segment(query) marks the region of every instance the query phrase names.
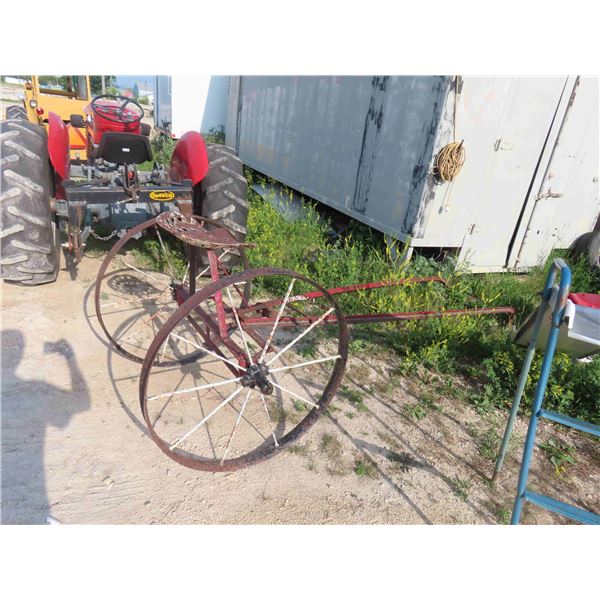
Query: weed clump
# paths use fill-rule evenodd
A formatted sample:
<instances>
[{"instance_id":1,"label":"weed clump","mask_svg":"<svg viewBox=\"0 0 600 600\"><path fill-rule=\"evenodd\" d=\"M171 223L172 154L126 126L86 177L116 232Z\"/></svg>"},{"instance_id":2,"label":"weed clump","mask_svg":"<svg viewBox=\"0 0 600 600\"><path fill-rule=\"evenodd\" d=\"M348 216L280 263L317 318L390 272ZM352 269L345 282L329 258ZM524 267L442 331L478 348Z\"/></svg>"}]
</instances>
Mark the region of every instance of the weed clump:
<instances>
[{"instance_id":1,"label":"weed clump","mask_svg":"<svg viewBox=\"0 0 600 600\"><path fill-rule=\"evenodd\" d=\"M481 315L354 326L352 350L363 355L375 345L394 350L402 360L399 374L423 376L426 371L462 376L478 384L476 393L458 393L482 411L510 407L526 350L512 344L513 329L537 306L550 262L564 252L556 251L543 264L524 275L505 273L470 274L450 259L440 262L418 256L409 262L396 257L382 237L362 225L354 225L333 239L328 221L308 202L301 217L287 218L251 190L247 239L258 245L247 252L252 266L270 266L291 269L314 279L326 288L373 281L394 281L407 277L438 275L447 279L447 287L440 283L411 284L336 296L344 313L369 313L513 306L517 312L513 324L507 324L507 316ZM544 406L595 423L600 423L600 355L587 364L559 352L554 359ZM600 277L582 260L568 260L573 276L572 290L600 293ZM533 362L524 397L525 409L530 405L541 368L542 353L538 352ZM361 411L364 404L350 392L342 389L342 394ZM411 416L421 419L431 406L419 406ZM313 347L301 348L305 356L313 356Z\"/></svg>"}]
</instances>

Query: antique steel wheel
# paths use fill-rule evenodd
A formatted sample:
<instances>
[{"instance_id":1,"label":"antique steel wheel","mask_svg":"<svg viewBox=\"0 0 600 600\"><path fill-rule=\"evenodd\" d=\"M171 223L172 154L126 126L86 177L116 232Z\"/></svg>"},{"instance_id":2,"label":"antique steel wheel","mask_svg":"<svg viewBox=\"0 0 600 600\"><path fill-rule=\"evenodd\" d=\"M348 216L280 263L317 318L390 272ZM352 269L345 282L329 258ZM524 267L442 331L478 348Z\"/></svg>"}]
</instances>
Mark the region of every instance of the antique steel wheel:
<instances>
[{"instance_id":1,"label":"antique steel wheel","mask_svg":"<svg viewBox=\"0 0 600 600\"><path fill-rule=\"evenodd\" d=\"M164 453L185 466L208 471L231 471L256 463L272 456L305 432L325 410L339 387L347 360L348 334L345 319L335 299L322 287L308 278L288 270L266 268L247 270L224 278L208 285L186 301L161 328L150 346L142 367L139 390L141 407L150 435ZM156 367L156 360L171 338L188 345L197 354L193 363L166 371ZM248 284L252 293L247 295L243 291Z\"/></svg>"},{"instance_id":2,"label":"antique steel wheel","mask_svg":"<svg viewBox=\"0 0 600 600\"><path fill-rule=\"evenodd\" d=\"M167 231L161 228L153 218L133 228L115 244L105 258L97 275L95 290L95 308L99 323L114 348L129 359L142 363L152 340L160 328L189 295L190 285L190 258L185 258L183 242ZM172 366L192 361L199 351L172 338L155 359L157 364L164 366ZM211 281L208 267L200 265L195 278L195 290L201 288ZM219 276L230 274L227 266L219 262ZM226 249L216 254L225 261L226 255L231 251ZM248 264L242 247L240 251L242 263ZM212 221L198 217L197 221L212 223Z\"/></svg>"}]
</instances>

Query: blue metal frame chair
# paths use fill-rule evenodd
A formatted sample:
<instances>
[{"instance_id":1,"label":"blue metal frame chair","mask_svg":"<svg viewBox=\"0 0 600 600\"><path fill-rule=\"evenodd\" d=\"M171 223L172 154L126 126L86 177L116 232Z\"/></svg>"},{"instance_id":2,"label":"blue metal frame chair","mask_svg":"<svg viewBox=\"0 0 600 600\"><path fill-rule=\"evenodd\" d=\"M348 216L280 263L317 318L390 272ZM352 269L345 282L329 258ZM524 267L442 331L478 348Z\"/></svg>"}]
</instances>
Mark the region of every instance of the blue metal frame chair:
<instances>
[{"instance_id":1,"label":"blue metal frame chair","mask_svg":"<svg viewBox=\"0 0 600 600\"><path fill-rule=\"evenodd\" d=\"M551 326L545 348L540 377L536 387L531 417L529 422L519 477L518 488L510 524L519 524L524 500L530 502L571 519L587 524L600 524L600 515L579 508L532 491L526 488L539 418L544 418L577 430L600 436L600 426L544 409L543 402L557 343L560 328L563 323L566 303L571 283L571 271L563 259L556 259L552 265L547 277L541 304L538 310L509 418L497 460L493 480L498 475L505 457L511 433L535 352L544 313L552 298L552 290L557 276L560 272L560 283L554 303L551 307Z\"/></svg>"}]
</instances>

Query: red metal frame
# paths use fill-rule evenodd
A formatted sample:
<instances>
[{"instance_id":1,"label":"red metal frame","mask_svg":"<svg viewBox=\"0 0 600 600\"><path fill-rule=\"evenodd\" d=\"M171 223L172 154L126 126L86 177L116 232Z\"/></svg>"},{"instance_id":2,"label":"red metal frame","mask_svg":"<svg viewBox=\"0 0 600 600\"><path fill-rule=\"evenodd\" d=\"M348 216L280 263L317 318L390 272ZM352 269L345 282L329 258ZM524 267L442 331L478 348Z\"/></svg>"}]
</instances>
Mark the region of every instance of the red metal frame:
<instances>
[{"instance_id":1,"label":"red metal frame","mask_svg":"<svg viewBox=\"0 0 600 600\"><path fill-rule=\"evenodd\" d=\"M69 139L68 129L60 117L55 112L50 112L48 116L48 148L50 160L61 181L68 177L70 156Z\"/></svg>"},{"instance_id":2,"label":"red metal frame","mask_svg":"<svg viewBox=\"0 0 600 600\"><path fill-rule=\"evenodd\" d=\"M180 138L175 147L171 160L169 171L169 176L171 180L178 182L188 179L192 181L192 185L199 183L206 175L208 171L209 165L208 157L204 140L202 136L199 132L189 131Z\"/></svg>"},{"instance_id":3,"label":"red metal frame","mask_svg":"<svg viewBox=\"0 0 600 600\"><path fill-rule=\"evenodd\" d=\"M232 309L224 306L220 290L215 295L215 313L211 314L197 306L195 311L206 326L205 331L193 317L187 317L190 322L203 338L209 349L222 355L218 345L214 343L211 333L234 354L242 368L247 366L244 350L228 335L227 317L231 317L233 313ZM515 308L507 306L498 307L459 309L450 309L438 311L420 311L389 313L355 314L345 316L346 323L352 324L416 320L422 320L430 318L455 317L492 314L508 314L511 320L515 313ZM239 307L236 311L244 330L262 347L266 341L252 327L273 325L275 320L274 316L248 316L253 313L269 311L281 305L282 298ZM401 285L437 282L447 286L447 281L438 275L428 277L412 277L391 281L373 282L361 284L355 284L328 289L327 293L333 296L340 294L391 287L396 287ZM320 318L300 314L296 317L280 317L279 322L280 326L309 325ZM219 268L223 273L228 271L211 249L207 253L210 269L211 279L214 283L219 280ZM290 297L288 301L309 300L324 296L324 292L309 292ZM192 295L182 286L178 286L176 297L180 306ZM333 313L322 321L323 325L337 324L337 317ZM190 268L190 282L196 278L196 269L195 264ZM236 377L240 373L231 366L227 365Z\"/></svg>"},{"instance_id":4,"label":"red metal frame","mask_svg":"<svg viewBox=\"0 0 600 600\"><path fill-rule=\"evenodd\" d=\"M135 120L139 117L139 113L130 109L126 108L119 115L115 114L111 114L122 105L121 101L104 99L101 104L96 104L96 112L92 108L92 102L84 108L84 112L92 118L92 123L88 130L94 143L99 144L105 132L123 132L141 135L141 120ZM113 117L117 117L119 121L110 120L103 117L102 112Z\"/></svg>"}]
</instances>

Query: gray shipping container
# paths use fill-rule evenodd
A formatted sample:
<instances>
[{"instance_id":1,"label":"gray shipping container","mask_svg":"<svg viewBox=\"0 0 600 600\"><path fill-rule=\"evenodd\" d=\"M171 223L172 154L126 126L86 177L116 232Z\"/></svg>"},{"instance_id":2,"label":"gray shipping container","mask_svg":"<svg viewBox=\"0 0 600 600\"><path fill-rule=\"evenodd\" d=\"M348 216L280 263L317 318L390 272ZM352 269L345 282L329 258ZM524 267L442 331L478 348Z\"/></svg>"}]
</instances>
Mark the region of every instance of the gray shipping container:
<instances>
[{"instance_id":1,"label":"gray shipping container","mask_svg":"<svg viewBox=\"0 0 600 600\"><path fill-rule=\"evenodd\" d=\"M599 135L599 91L597 78L561 77L449 77L445 76L309 77L245 77L230 77L225 142L237 149L243 162L285 184L415 248L431 247L452 249L474 271L524 270L542 262L552 248L567 248L576 237L595 228L600 210L598 189ZM455 182L441 183L431 170L438 151L453 139L464 140L467 159Z\"/></svg>"}]
</instances>

